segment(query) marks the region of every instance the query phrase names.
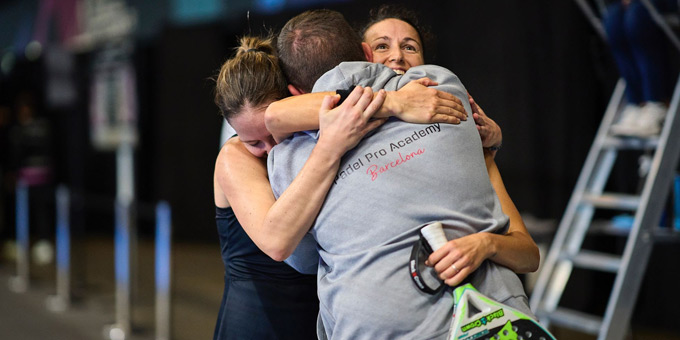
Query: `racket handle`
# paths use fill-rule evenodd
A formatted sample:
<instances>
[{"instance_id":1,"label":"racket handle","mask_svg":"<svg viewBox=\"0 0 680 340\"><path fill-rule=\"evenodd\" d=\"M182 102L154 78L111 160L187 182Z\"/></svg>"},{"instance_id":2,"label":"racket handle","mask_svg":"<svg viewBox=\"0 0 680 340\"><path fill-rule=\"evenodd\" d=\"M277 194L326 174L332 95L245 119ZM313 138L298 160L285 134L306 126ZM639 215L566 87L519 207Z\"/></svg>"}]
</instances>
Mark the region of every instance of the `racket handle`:
<instances>
[{"instance_id":1,"label":"racket handle","mask_svg":"<svg viewBox=\"0 0 680 340\"><path fill-rule=\"evenodd\" d=\"M421 232L425 238L428 242L431 248L435 251L447 243L447 239L445 234L443 230L442 224L440 222L436 222L422 228Z\"/></svg>"}]
</instances>

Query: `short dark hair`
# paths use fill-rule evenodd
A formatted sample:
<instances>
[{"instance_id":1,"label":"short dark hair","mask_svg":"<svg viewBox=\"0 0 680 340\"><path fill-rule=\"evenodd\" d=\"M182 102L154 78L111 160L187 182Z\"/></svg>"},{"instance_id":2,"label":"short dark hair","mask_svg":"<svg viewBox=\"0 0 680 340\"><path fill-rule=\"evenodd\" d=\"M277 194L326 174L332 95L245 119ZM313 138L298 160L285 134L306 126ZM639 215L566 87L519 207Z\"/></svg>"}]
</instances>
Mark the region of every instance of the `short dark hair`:
<instances>
[{"instance_id":1,"label":"short dark hair","mask_svg":"<svg viewBox=\"0 0 680 340\"><path fill-rule=\"evenodd\" d=\"M314 83L326 72L345 61L366 61L361 44L361 39L351 26L339 12L325 9L307 11L289 20L281 30L278 39L279 56L283 71L289 83L307 92L311 92Z\"/></svg>"},{"instance_id":2,"label":"short dark hair","mask_svg":"<svg viewBox=\"0 0 680 340\"><path fill-rule=\"evenodd\" d=\"M414 11L402 5L392 4L384 4L370 10L368 22L358 31L362 39L365 40L365 34L368 29L375 24L387 19L397 19L405 22L412 26L418 34L423 46L421 47L426 61L432 60L434 55L434 36L431 32L430 27L421 23L418 14Z\"/></svg>"},{"instance_id":3,"label":"short dark hair","mask_svg":"<svg viewBox=\"0 0 680 340\"><path fill-rule=\"evenodd\" d=\"M280 69L272 37L243 36L240 40L240 45L236 50L235 56L226 61L222 66L216 81L215 102L226 120L241 113L244 107L259 107L288 96L287 82Z\"/></svg>"}]
</instances>

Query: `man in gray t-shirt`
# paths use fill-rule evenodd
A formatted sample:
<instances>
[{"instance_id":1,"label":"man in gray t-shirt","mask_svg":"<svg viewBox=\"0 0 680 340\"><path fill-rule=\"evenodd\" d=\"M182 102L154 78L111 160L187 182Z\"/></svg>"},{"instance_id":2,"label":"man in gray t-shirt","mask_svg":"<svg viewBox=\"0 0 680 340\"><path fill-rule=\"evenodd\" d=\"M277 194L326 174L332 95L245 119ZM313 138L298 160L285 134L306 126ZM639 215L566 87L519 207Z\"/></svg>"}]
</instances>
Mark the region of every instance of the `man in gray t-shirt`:
<instances>
[{"instance_id":1,"label":"man in gray t-shirt","mask_svg":"<svg viewBox=\"0 0 680 340\"><path fill-rule=\"evenodd\" d=\"M438 220L444 224L447 237L451 239L478 232L505 232L508 221L488 179L479 136L473 120L464 121L459 125L438 124L422 125L390 120L366 138L344 156L339 172L310 234L317 241L320 258L318 288L321 318L329 338L349 339L440 338L447 334L453 308L450 287L433 296L423 293L411 282L407 266L412 246L418 239L418 231L424 225ZM352 62L341 64L321 77L314 86L313 92L346 89L353 85L370 86L374 89L398 90L412 80L428 77L440 84L436 88L465 100L467 92L457 77L444 68L430 65L414 67L401 76L383 65L364 62ZM297 134L272 149L269 155L268 164L272 189L277 197L285 190L304 164L316 142L317 132L306 132ZM516 275L506 268L486 260L469 279L482 293L531 315L521 283ZM297 251L292 257L299 262L301 254ZM468 101L463 100L466 110L471 112Z\"/></svg>"}]
</instances>

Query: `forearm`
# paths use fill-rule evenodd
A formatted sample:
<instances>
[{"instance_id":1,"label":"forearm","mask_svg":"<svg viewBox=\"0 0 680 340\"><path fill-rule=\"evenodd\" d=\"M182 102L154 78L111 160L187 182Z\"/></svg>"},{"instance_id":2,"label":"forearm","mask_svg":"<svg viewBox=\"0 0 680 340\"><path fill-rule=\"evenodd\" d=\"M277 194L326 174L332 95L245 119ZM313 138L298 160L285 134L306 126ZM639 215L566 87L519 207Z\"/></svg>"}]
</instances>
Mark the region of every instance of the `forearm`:
<instances>
[{"instance_id":1,"label":"forearm","mask_svg":"<svg viewBox=\"0 0 680 340\"><path fill-rule=\"evenodd\" d=\"M267 214L263 222L263 230L267 230L272 238L277 239L275 248L270 248L266 253L275 260L281 261L290 256L304 236L312 226L318 214L338 170L340 162L340 158L321 151L315 148L306 163L290 185L277 200Z\"/></svg>"},{"instance_id":2,"label":"forearm","mask_svg":"<svg viewBox=\"0 0 680 340\"><path fill-rule=\"evenodd\" d=\"M433 123L448 123L457 124L466 119L465 109L457 98L446 93L422 86L415 90L411 90L419 84L413 84L411 88L406 88L399 91L387 91L383 104L373 113L372 118L377 119L396 117L406 122L426 124ZM265 113L265 125L278 143L297 131L314 130L319 128L318 110L325 95L334 94L334 92L320 92L289 97L270 104ZM373 96L378 94L374 91Z\"/></svg>"},{"instance_id":3,"label":"forearm","mask_svg":"<svg viewBox=\"0 0 680 340\"><path fill-rule=\"evenodd\" d=\"M398 99L398 95L397 91L386 91L385 101L378 111L374 115L375 118L388 118L393 116L398 117L403 109L400 105Z\"/></svg>"},{"instance_id":4,"label":"forearm","mask_svg":"<svg viewBox=\"0 0 680 340\"><path fill-rule=\"evenodd\" d=\"M335 92L320 92L288 97L270 104L265 113L265 122L266 126L277 142L283 140L295 132L309 130L315 130L319 128L319 109L325 95L333 95Z\"/></svg>"},{"instance_id":5,"label":"forearm","mask_svg":"<svg viewBox=\"0 0 680 340\"><path fill-rule=\"evenodd\" d=\"M485 233L488 240L489 248L488 259L500 265L507 267L516 273L520 274L525 273L534 272L538 269L539 261L539 256L538 249L529 235L517 232L511 232L504 234Z\"/></svg>"},{"instance_id":6,"label":"forearm","mask_svg":"<svg viewBox=\"0 0 680 340\"><path fill-rule=\"evenodd\" d=\"M265 253L276 260L283 260L292 252L313 223L339 165L323 155L312 154L299 176L284 194L279 201L276 201L268 179L266 165L263 160L254 156L247 151L240 141L230 140L222 149L216 163L215 178L216 184L215 189L217 198L222 194L232 207L237 218L244 230L255 244ZM219 206L225 206L224 202Z\"/></svg>"},{"instance_id":7,"label":"forearm","mask_svg":"<svg viewBox=\"0 0 680 340\"><path fill-rule=\"evenodd\" d=\"M353 148L365 134L379 126L381 121L369 121L372 115L384 101L384 91L379 91L375 98L371 89L356 87L348 96L342 105L336 106L339 99L338 95L326 96L321 102L318 115L320 128L319 137L302 169L268 212L263 223L264 229L269 231L283 243L269 255L276 260L283 260L290 255L312 225L336 176L342 157L346 151Z\"/></svg>"},{"instance_id":8,"label":"forearm","mask_svg":"<svg viewBox=\"0 0 680 340\"><path fill-rule=\"evenodd\" d=\"M489 245L489 250L488 259L509 268L517 273L525 273L537 271L540 260L540 255L537 247L527 230L520 214L510 197L505 187L495 161L493 159L495 152L485 151L485 158L488 172L491 183L500 201L503 212L509 217L510 225L507 234L487 234Z\"/></svg>"}]
</instances>

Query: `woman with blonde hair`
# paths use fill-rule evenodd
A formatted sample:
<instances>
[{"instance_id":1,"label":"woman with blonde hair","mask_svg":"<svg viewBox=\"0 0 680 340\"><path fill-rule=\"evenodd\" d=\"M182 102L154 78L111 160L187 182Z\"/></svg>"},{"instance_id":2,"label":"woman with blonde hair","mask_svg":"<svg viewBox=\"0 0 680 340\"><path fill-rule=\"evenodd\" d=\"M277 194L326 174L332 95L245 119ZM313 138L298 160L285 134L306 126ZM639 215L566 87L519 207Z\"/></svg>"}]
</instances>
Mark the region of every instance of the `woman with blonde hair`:
<instances>
[{"instance_id":1,"label":"woman with blonde hair","mask_svg":"<svg viewBox=\"0 0 680 340\"><path fill-rule=\"evenodd\" d=\"M265 162L267 152L276 144L264 124L264 112L270 103L288 96L287 84L280 69L271 38L243 37L235 56L224 63L216 80L216 103L224 116L238 133L238 138L231 138L222 147L216 161L214 179L214 193L217 225L225 268L225 288L214 336L215 339L315 339L316 320L318 312L315 276L300 274L284 263L273 260L278 254L266 254L269 245L279 239L302 238L304 232L290 235L288 225L301 223L309 227L317 214L338 168L341 155L356 144L363 135L381 124L382 120L370 120L372 113L383 103L384 91L379 92L374 100L371 89L356 88L337 109L331 109L340 97L326 96L320 110L321 135L319 142L297 182L287 191L287 195L276 202L270 189Z\"/></svg>"}]
</instances>

